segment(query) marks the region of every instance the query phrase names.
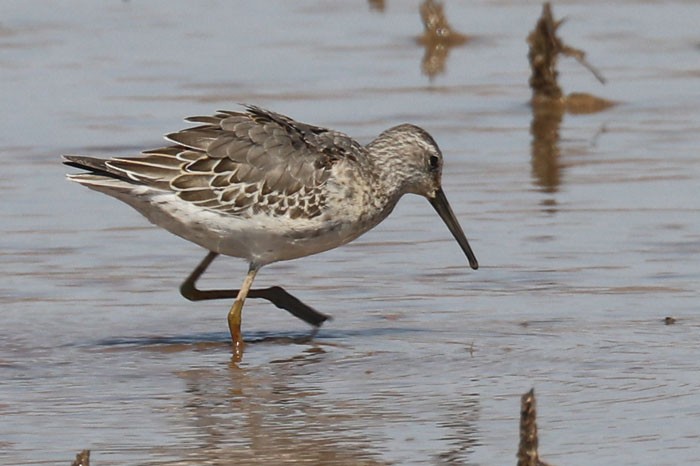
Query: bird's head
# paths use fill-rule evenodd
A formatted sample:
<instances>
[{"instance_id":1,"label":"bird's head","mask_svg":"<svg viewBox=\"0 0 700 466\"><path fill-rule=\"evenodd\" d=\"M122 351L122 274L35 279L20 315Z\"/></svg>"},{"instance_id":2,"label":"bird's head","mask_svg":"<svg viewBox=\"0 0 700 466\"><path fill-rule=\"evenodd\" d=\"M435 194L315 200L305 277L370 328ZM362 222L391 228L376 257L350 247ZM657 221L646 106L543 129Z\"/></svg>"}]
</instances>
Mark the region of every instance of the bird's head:
<instances>
[{"instance_id":1,"label":"bird's head","mask_svg":"<svg viewBox=\"0 0 700 466\"><path fill-rule=\"evenodd\" d=\"M370 145L370 151L375 154L376 162L384 167L383 171L392 182L401 187L401 193L411 193L420 195L428 199L457 241L467 257L471 268L478 269L478 263L465 235L448 202L442 187L442 179L443 157L438 145L429 133L420 127L410 124L403 124L386 130L374 141Z\"/></svg>"}]
</instances>

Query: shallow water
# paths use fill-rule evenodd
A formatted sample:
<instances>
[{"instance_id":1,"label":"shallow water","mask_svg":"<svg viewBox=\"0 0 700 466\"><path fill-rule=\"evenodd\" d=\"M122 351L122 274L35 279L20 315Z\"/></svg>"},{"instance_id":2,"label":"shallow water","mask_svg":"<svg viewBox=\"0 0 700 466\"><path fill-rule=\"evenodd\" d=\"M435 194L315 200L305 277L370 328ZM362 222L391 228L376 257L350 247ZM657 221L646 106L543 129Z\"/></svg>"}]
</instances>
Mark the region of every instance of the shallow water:
<instances>
[{"instance_id":1,"label":"shallow water","mask_svg":"<svg viewBox=\"0 0 700 466\"><path fill-rule=\"evenodd\" d=\"M552 158L533 155L525 38L541 12L539 2L450 2L446 8L452 26L475 40L449 52L445 72L430 79L421 73L423 51L413 38L422 32L417 2L387 2L383 11L365 2L132 2L2 2L0 8L0 156L4 166L0 174L0 267L0 464L68 464L79 449L91 448L93 464L394 464L491 465L515 463L520 395L534 386L539 399L540 454L554 464L678 465L700 463L700 364L698 354L700 260L699 45L700 6L692 2L566 2L553 6L556 17L568 16L560 36L583 50L609 81L602 87L572 59L560 62L564 90L589 92L621 103L604 113L562 117ZM190 303L179 296L178 286L206 252L151 226L126 205L65 181L60 153L128 154L161 144L160 134L182 128L182 117L233 107L239 102L256 103L308 122L338 128L365 142L389 126L410 120L429 129L446 155L444 187L483 267L470 272L460 250L426 201L406 196L388 221L350 245L321 255L264 268L255 285L280 285L333 318L310 340L308 327L266 302L247 301L243 332L249 342L243 363L231 364L225 322L229 302ZM204 278L210 287L238 287L247 267L235 259L219 259ZM677 318L676 325L663 325L666 315Z\"/></svg>"}]
</instances>

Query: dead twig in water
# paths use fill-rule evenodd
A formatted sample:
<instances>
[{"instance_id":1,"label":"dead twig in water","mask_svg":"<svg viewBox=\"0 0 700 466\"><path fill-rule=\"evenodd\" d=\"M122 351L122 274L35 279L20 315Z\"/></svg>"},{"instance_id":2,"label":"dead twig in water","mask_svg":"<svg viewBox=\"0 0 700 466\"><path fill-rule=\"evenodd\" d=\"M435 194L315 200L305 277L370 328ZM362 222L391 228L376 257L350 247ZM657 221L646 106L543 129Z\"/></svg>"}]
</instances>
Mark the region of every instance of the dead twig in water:
<instances>
[{"instance_id":1,"label":"dead twig in water","mask_svg":"<svg viewBox=\"0 0 700 466\"><path fill-rule=\"evenodd\" d=\"M90 464L90 450L82 450L81 452L76 455L76 458L73 462L71 466L89 466Z\"/></svg>"},{"instance_id":2,"label":"dead twig in water","mask_svg":"<svg viewBox=\"0 0 700 466\"><path fill-rule=\"evenodd\" d=\"M583 66L591 72L594 76L601 84L605 84L606 80L598 70L591 64L587 61L585 57L586 55L584 51L562 44L563 48L561 49L561 53L567 56L571 57L575 59ZM563 23L564 20L559 22L559 25Z\"/></svg>"},{"instance_id":3,"label":"dead twig in water","mask_svg":"<svg viewBox=\"0 0 700 466\"><path fill-rule=\"evenodd\" d=\"M534 393L534 389L532 389L521 397L520 437L520 442L517 455L518 461L517 466L552 466L540 460L538 450L538 438L536 418L536 401Z\"/></svg>"},{"instance_id":4,"label":"dead twig in water","mask_svg":"<svg viewBox=\"0 0 700 466\"><path fill-rule=\"evenodd\" d=\"M560 54L574 58L594 75L597 80L604 84L606 80L599 71L587 61L585 52L565 44L557 35L558 28L564 23L563 19L558 21L554 19L550 4L546 2L534 30L529 34L527 40L529 47L528 57L531 69L531 75L529 83L533 91L532 103L537 105L548 104L563 105L571 113L593 113L612 106L613 102L587 94L579 93L573 93L565 98L558 82L557 61Z\"/></svg>"},{"instance_id":5,"label":"dead twig in water","mask_svg":"<svg viewBox=\"0 0 700 466\"><path fill-rule=\"evenodd\" d=\"M377 11L382 13L384 12L386 8L385 1L383 0L369 0L369 4L370 10L375 11Z\"/></svg>"}]
</instances>

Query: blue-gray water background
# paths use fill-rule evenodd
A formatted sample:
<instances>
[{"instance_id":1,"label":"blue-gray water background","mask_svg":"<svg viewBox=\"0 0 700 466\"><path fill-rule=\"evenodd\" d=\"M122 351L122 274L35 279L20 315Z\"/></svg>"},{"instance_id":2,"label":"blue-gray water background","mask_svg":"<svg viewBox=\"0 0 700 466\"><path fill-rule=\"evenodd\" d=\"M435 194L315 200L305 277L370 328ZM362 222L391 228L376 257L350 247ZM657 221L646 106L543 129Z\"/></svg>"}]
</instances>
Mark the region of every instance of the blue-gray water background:
<instances>
[{"instance_id":1,"label":"blue-gray water background","mask_svg":"<svg viewBox=\"0 0 700 466\"><path fill-rule=\"evenodd\" d=\"M67 465L78 450L90 447L94 465L274 464L401 465L514 465L521 394L534 386L538 397L542 456L556 465L675 465L700 462L700 3L679 1L570 1L553 4L555 16L569 18L559 32L566 42L584 50L609 81L604 87L572 59L560 62L564 90L589 92L621 103L604 113L563 117L555 157L544 178L532 150L526 37L542 10L539 1L446 2L452 27L476 39L450 51L445 72L430 79L420 71L424 51L414 40L422 31L417 1L387 1L383 11L363 1L64 1L1 1L0 8L0 464ZM445 153L444 187L483 267L474 272L426 200L408 195L385 223L352 244L324 254L264 268L255 285L280 285L333 318L309 344L297 341L309 328L267 303L249 299L244 312L244 334L251 343L240 366L231 365L225 319L230 302L189 303L177 288L205 251L156 228L123 203L65 181L60 154L127 155L162 145L161 135L184 127L182 117L236 108L238 102L256 103L311 123L337 128L366 143L388 126L410 121L429 129ZM221 258L205 278L209 286L238 288L247 268L240 260ZM675 325L663 325L666 315L679 319Z\"/></svg>"}]
</instances>

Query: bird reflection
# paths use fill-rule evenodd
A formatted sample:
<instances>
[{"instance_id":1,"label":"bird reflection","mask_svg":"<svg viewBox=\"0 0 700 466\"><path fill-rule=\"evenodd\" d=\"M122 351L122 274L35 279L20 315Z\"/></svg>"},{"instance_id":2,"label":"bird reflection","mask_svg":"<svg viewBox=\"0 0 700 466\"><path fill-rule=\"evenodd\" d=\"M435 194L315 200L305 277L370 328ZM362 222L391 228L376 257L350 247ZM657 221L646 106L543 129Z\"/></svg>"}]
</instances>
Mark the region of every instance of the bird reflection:
<instances>
[{"instance_id":1,"label":"bird reflection","mask_svg":"<svg viewBox=\"0 0 700 466\"><path fill-rule=\"evenodd\" d=\"M221 465L258 464L284 464L301 462L310 464L385 465L372 451L371 440L358 430L339 422L337 409L328 406L323 398L324 390L308 381L310 373L318 369L313 366L324 360L326 353L318 347L312 347L293 359L270 361L266 367L245 368L233 363L227 368L193 369L179 373L185 384L188 401L182 414L193 431L187 436L196 447L188 449L187 459L198 464L209 464L213 461Z\"/></svg>"},{"instance_id":2,"label":"bird reflection","mask_svg":"<svg viewBox=\"0 0 700 466\"><path fill-rule=\"evenodd\" d=\"M424 34L417 38L418 43L424 46L425 50L421 66L422 72L432 80L436 76L445 72L447 58L452 47L463 45L469 41L470 37L454 31L448 22L445 14L443 4L433 0L425 0L420 6L420 13L424 28Z\"/></svg>"},{"instance_id":3,"label":"bird reflection","mask_svg":"<svg viewBox=\"0 0 700 466\"><path fill-rule=\"evenodd\" d=\"M425 452L428 444L433 454L422 459L435 464L452 465L471 464L470 457L478 444L479 396L474 393L459 394L460 388L439 395L430 390L416 392L415 385L385 383L390 376L359 366L357 352L344 356L317 345L306 347L291 358L275 359L254 366L232 363L228 365L217 364L178 372L184 386L183 407L169 410L170 424L178 427L177 433L185 440L179 445L177 454L180 458L172 463L235 465L242 464L319 464L375 466L395 464L395 454L405 457L406 451ZM414 437L416 426L425 424L430 436L423 439ZM405 449L394 450L401 438L406 442ZM417 381L430 380L425 374L419 374ZM165 445L161 454L172 454Z\"/></svg>"}]
</instances>

